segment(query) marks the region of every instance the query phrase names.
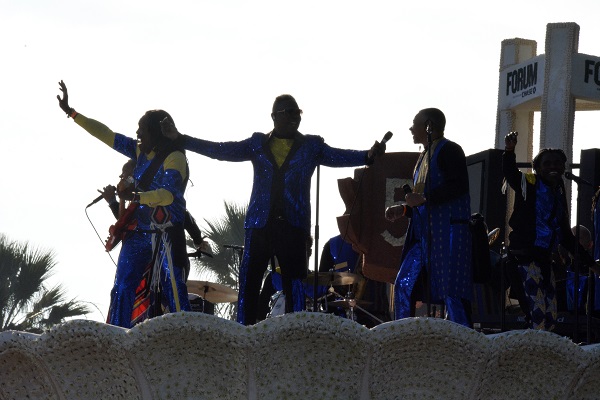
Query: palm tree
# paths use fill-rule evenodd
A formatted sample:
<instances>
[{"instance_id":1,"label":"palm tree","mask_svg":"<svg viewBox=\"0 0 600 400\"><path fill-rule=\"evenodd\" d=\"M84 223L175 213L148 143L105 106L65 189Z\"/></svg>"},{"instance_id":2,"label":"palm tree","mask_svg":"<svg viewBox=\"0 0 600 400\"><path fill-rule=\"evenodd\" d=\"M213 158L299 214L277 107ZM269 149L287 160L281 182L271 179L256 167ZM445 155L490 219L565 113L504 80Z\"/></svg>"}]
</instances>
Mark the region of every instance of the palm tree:
<instances>
[{"instance_id":1,"label":"palm tree","mask_svg":"<svg viewBox=\"0 0 600 400\"><path fill-rule=\"evenodd\" d=\"M201 228L204 235L214 243L213 253L213 257L201 257L192 262L199 274L214 276L217 283L236 289L238 288L238 279L241 260L241 252L244 242L244 222L246 214L246 206L238 205L224 201L225 215L212 220L204 219L207 226ZM220 307L216 307L218 313L222 316L232 319L235 313L235 309L234 304L229 303ZM188 245L192 245L191 240L188 240Z\"/></svg>"},{"instance_id":2,"label":"palm tree","mask_svg":"<svg viewBox=\"0 0 600 400\"><path fill-rule=\"evenodd\" d=\"M64 322L66 318L88 314L90 310L84 305L74 300L66 301L64 289L59 285L49 290L44 283L49 278L56 263L53 252L30 248L28 243L20 243L11 241L4 235L0 233L0 331L15 330L40 333L54 325Z\"/></svg>"}]
</instances>

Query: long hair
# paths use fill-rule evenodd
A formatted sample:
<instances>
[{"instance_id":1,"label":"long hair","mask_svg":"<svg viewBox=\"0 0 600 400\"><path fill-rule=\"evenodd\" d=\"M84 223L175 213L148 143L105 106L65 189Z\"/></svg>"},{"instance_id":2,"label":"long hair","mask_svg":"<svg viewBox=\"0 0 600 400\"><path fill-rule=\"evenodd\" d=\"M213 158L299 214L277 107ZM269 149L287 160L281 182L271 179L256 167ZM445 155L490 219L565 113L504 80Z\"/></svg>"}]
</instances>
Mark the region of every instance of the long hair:
<instances>
[{"instance_id":1,"label":"long hair","mask_svg":"<svg viewBox=\"0 0 600 400\"><path fill-rule=\"evenodd\" d=\"M147 111L142 118L143 119L147 129L155 144L155 149L157 153L166 151L171 152L177 150L185 154L185 151L183 145L182 140L173 141L162 134L160 122L167 118L174 122L170 114L163 110L156 109Z\"/></svg>"}]
</instances>

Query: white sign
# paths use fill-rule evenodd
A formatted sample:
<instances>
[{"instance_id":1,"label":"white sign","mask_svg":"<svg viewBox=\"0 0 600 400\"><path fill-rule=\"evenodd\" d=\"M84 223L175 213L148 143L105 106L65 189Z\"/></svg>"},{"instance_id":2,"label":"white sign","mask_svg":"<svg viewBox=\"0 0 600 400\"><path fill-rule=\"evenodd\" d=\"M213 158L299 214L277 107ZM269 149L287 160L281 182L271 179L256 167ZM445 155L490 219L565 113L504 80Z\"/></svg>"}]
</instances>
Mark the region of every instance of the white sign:
<instances>
[{"instance_id":1,"label":"white sign","mask_svg":"<svg viewBox=\"0 0 600 400\"><path fill-rule=\"evenodd\" d=\"M590 100L600 100L600 58L584 54L577 54L573 56L572 65L572 77L571 92L574 97Z\"/></svg>"},{"instance_id":2,"label":"white sign","mask_svg":"<svg viewBox=\"0 0 600 400\"><path fill-rule=\"evenodd\" d=\"M500 109L511 109L537 98L541 97L543 93L544 78L545 58L544 54L530 59L523 63L504 68L500 73L499 100Z\"/></svg>"}]
</instances>

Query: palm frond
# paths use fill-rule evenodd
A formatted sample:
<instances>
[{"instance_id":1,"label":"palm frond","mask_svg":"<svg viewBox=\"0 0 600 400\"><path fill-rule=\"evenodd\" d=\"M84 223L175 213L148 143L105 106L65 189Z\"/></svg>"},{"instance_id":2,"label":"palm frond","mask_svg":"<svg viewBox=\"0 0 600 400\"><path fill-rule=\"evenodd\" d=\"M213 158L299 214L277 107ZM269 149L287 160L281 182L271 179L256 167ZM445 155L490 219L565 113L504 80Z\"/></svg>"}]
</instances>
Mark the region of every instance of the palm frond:
<instances>
[{"instance_id":1,"label":"palm frond","mask_svg":"<svg viewBox=\"0 0 600 400\"><path fill-rule=\"evenodd\" d=\"M215 244L212 249L213 257L203 257L193 260L193 264L199 274L204 275L214 276L217 283L225 285L229 287L237 289L238 285L238 279L241 260L241 252L237 249L223 247L228 244L237 248L242 248L244 244L244 237L245 233L244 224L247 206L242 206L224 201L225 215L212 219L204 219L205 226L201 228L204 235L206 237ZM217 304L216 311L221 316L232 319L235 316L237 305L236 303Z\"/></svg>"},{"instance_id":2,"label":"palm frond","mask_svg":"<svg viewBox=\"0 0 600 400\"><path fill-rule=\"evenodd\" d=\"M27 242L21 243L11 241L4 235L0 235L0 330L14 329L32 332L38 332L48 328L53 324L63 322L65 318L87 314L89 310L83 305L73 300L64 301L64 289L60 286L47 290L44 285L47 278L51 276L53 268L57 265L52 251L45 251L38 249L32 249Z\"/></svg>"}]
</instances>

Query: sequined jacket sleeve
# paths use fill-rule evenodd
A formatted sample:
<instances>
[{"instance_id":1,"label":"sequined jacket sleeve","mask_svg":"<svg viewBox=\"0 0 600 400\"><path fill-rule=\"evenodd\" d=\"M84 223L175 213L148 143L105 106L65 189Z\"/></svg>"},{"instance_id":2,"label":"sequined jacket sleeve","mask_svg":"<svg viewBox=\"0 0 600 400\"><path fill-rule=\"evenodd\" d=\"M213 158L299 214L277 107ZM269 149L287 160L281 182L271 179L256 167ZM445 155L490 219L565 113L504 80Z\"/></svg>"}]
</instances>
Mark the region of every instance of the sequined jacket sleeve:
<instances>
[{"instance_id":1,"label":"sequined jacket sleeve","mask_svg":"<svg viewBox=\"0 0 600 400\"><path fill-rule=\"evenodd\" d=\"M173 201L174 197L173 192L177 190L186 176L186 163L185 156L179 152L174 152L167 157L163 164L163 174L161 174L160 181L153 189L140 194L140 203L155 207L159 205L170 205ZM75 117L75 122L93 136L120 153L132 159L138 159L139 152L136 140L115 132L102 123L93 119L88 118L80 113ZM139 159L137 168L140 169Z\"/></svg>"},{"instance_id":2,"label":"sequined jacket sleeve","mask_svg":"<svg viewBox=\"0 0 600 400\"><path fill-rule=\"evenodd\" d=\"M317 165L333 167L347 167L365 165L368 151L339 149L328 146L321 136L297 134L289 154L282 166L278 168L268 145L270 134L254 133L250 138L237 142L215 142L184 136L186 149L215 159L227 161L252 161L254 172L252 193L250 199L245 224L245 228L261 228L265 225L270 215L284 218L293 225L310 233L310 188L312 175Z\"/></svg>"}]
</instances>

